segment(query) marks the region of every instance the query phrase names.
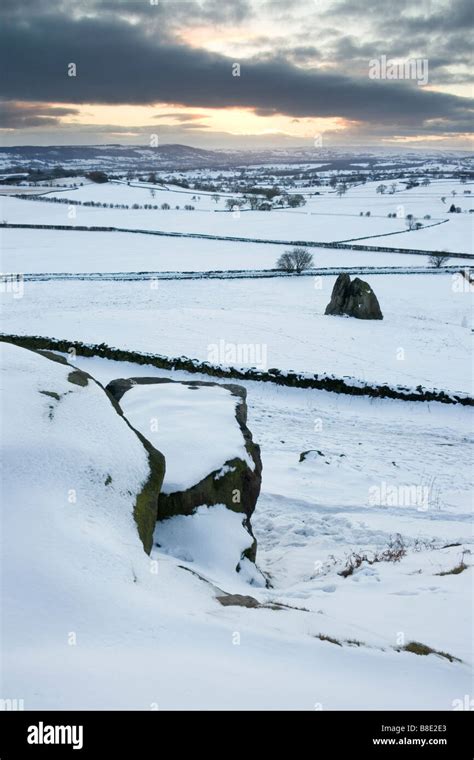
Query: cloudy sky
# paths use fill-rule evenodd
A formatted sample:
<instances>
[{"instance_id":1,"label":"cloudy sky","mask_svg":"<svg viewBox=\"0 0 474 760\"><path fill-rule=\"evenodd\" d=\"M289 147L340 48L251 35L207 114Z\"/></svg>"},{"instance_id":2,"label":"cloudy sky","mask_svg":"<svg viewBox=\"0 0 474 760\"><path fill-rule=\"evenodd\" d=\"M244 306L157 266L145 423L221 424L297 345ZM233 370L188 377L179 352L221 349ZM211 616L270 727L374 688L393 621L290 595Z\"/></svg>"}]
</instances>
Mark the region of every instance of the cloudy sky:
<instances>
[{"instance_id":1,"label":"cloudy sky","mask_svg":"<svg viewBox=\"0 0 474 760\"><path fill-rule=\"evenodd\" d=\"M44 144L128 143L148 145L179 142L203 148L228 147L310 146L318 139L327 147L343 145L467 148L472 127L473 104L469 70L472 60L473 0L222 0L2 0L0 35L0 138L3 145ZM370 63L383 57L400 65L401 77L394 79L369 77ZM401 65L416 59L419 67L428 67L428 83L424 85L405 75Z\"/></svg>"}]
</instances>

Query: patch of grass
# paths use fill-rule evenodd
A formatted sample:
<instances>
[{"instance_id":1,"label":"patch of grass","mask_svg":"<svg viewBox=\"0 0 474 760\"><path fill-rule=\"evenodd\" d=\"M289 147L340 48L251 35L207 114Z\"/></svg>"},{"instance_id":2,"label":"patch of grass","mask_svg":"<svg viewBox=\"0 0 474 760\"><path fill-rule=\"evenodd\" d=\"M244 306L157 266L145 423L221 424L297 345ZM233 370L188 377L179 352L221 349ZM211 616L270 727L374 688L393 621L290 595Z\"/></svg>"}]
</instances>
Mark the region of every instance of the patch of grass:
<instances>
[{"instance_id":1,"label":"patch of grass","mask_svg":"<svg viewBox=\"0 0 474 760\"><path fill-rule=\"evenodd\" d=\"M435 574L438 576L456 575L461 573L465 570L468 569L469 566L465 564L463 558L455 567L450 570L437 573Z\"/></svg>"},{"instance_id":2,"label":"patch of grass","mask_svg":"<svg viewBox=\"0 0 474 760\"><path fill-rule=\"evenodd\" d=\"M401 646L401 650L409 652L418 655L422 656L426 656L430 654L435 654L439 656L449 660L451 662L462 662L460 659L446 652L436 650L431 647L420 642L412 641L402 647Z\"/></svg>"},{"instance_id":3,"label":"patch of grass","mask_svg":"<svg viewBox=\"0 0 474 760\"><path fill-rule=\"evenodd\" d=\"M342 643L338 640L337 639L327 635L321 633L315 636L322 641L327 641L334 644L342 647Z\"/></svg>"},{"instance_id":4,"label":"patch of grass","mask_svg":"<svg viewBox=\"0 0 474 760\"><path fill-rule=\"evenodd\" d=\"M345 568L337 574L345 578L350 576L364 563L371 565L381 562L398 562L406 555L407 551L406 547L400 534L397 534L391 538L386 548L382 551L371 554L354 552L347 558Z\"/></svg>"},{"instance_id":5,"label":"patch of grass","mask_svg":"<svg viewBox=\"0 0 474 760\"><path fill-rule=\"evenodd\" d=\"M347 639L345 643L349 644L347 645L355 646L359 647L362 646L362 642L358 641L360 640L352 639Z\"/></svg>"},{"instance_id":6,"label":"patch of grass","mask_svg":"<svg viewBox=\"0 0 474 760\"><path fill-rule=\"evenodd\" d=\"M310 612L310 610L306 608L287 604L278 601L274 601L263 605L265 607L272 609L276 609L280 610L283 609L287 609L299 611Z\"/></svg>"}]
</instances>

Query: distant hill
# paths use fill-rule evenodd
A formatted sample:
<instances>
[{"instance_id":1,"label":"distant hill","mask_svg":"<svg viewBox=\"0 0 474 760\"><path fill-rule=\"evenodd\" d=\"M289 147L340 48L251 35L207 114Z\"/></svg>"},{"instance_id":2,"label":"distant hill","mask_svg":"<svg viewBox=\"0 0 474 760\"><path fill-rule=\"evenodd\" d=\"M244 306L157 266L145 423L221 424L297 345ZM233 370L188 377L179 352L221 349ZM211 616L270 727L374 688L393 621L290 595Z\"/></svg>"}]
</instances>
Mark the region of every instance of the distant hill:
<instances>
[{"instance_id":1,"label":"distant hill","mask_svg":"<svg viewBox=\"0 0 474 760\"><path fill-rule=\"evenodd\" d=\"M61 166L80 171L99 169L111 172L126 171L130 169L146 172L164 170L180 171L203 168L218 169L259 164L324 164L325 169L342 170L357 170L363 161L366 168L371 168L383 161L386 168L392 160L398 167L411 166L433 159L440 163L466 158L464 153L437 151L427 152L399 151L362 148L350 150L346 148L328 149L308 147L285 149L249 150L206 150L179 144L166 144L156 148L136 145L107 144L103 145L21 146L0 148L0 171L20 171L25 168L32 169L43 169Z\"/></svg>"}]
</instances>

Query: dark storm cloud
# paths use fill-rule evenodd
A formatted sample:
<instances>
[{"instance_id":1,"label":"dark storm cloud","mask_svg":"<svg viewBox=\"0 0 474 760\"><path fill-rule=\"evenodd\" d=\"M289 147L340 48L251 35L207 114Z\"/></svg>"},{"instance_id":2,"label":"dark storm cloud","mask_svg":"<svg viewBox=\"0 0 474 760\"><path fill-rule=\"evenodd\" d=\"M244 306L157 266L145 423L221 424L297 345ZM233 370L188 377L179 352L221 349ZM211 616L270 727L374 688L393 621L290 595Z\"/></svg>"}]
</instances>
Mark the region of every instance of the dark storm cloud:
<instances>
[{"instance_id":1,"label":"dark storm cloud","mask_svg":"<svg viewBox=\"0 0 474 760\"><path fill-rule=\"evenodd\" d=\"M151 19L159 15L162 22L168 25L191 25L196 22L227 23L237 23L253 15L255 4L252 5L252 0L157 0L156 4L148 0L25 0L21 3L16 0L1 0L6 4L9 14L25 16L28 10L37 16L39 10L46 13L56 13L60 12L71 15L78 13L105 16L109 14L114 17L121 16L137 17L145 19ZM280 0L283 4L288 0Z\"/></svg>"},{"instance_id":2,"label":"dark storm cloud","mask_svg":"<svg viewBox=\"0 0 474 760\"><path fill-rule=\"evenodd\" d=\"M460 66L470 66L472 59L472 48L463 35L454 34L427 46L425 37L421 35L410 35L409 42L406 35L385 40L379 39L362 42L352 36L342 36L336 39L325 49L325 59L335 66L342 70L349 68L363 70L369 60L383 53L389 58L401 61L416 57L427 58L429 62L430 76L430 83L439 84L449 81L453 84L471 80L461 71ZM441 70L448 66L453 68L448 80L445 72Z\"/></svg>"},{"instance_id":3,"label":"dark storm cloud","mask_svg":"<svg viewBox=\"0 0 474 760\"><path fill-rule=\"evenodd\" d=\"M396 4L381 0L342 0L333 3L323 15L327 22L353 26L359 22L369 25L371 32L365 36L363 47L371 46L373 51L380 51L392 56L409 55L412 50L424 51L425 57L435 57L441 47L450 55L452 65L461 57L472 56L472 38L471 34L474 23L474 6L471 0L445 0L443 3L429 0L420 0L414 3L410 0L397 0ZM359 44L359 40L341 36L336 45L344 55L344 47L349 60L351 54L351 40L354 55Z\"/></svg>"},{"instance_id":4,"label":"dark storm cloud","mask_svg":"<svg viewBox=\"0 0 474 760\"><path fill-rule=\"evenodd\" d=\"M441 10L437 10L434 4L431 12L427 13L422 17L418 16L408 19L404 19L405 25L415 32L422 31L426 33L439 32L443 34L453 31L462 31L467 32L474 22L474 6L471 0L457 0L446 4Z\"/></svg>"},{"instance_id":5,"label":"dark storm cloud","mask_svg":"<svg viewBox=\"0 0 474 760\"><path fill-rule=\"evenodd\" d=\"M33 127L56 126L60 124L60 119L64 116L78 113L77 109L69 107L55 107L43 104L33 103L18 103L10 101L0 101L0 127L9 129Z\"/></svg>"},{"instance_id":6,"label":"dark storm cloud","mask_svg":"<svg viewBox=\"0 0 474 760\"><path fill-rule=\"evenodd\" d=\"M6 20L0 31L0 65L3 71L2 96L7 99L73 103L146 104L162 102L195 107L217 107L236 106L263 109L299 117L336 116L363 121L378 118L388 121L413 123L431 118L466 118L471 101L448 94L426 91L409 82L384 82L327 73L321 70L304 70L291 65L283 58L260 61L256 59L241 61L241 77L232 76L232 59L161 39L159 25L152 28L112 18L81 18L59 15ZM72 61L77 65L77 77L68 77L67 68Z\"/></svg>"},{"instance_id":7,"label":"dark storm cloud","mask_svg":"<svg viewBox=\"0 0 474 760\"><path fill-rule=\"evenodd\" d=\"M309 45L296 45L290 48L285 48L283 51L290 60L295 63L304 63L309 60L313 60L317 57L321 58L321 53L315 46Z\"/></svg>"},{"instance_id":8,"label":"dark storm cloud","mask_svg":"<svg viewBox=\"0 0 474 760\"><path fill-rule=\"evenodd\" d=\"M259 58L241 60L241 77L232 77L233 60L185 45L180 34L202 25L249 23L261 13L274 22L302 6L306 0L179 0L161 0L156 7L147 0L2 0L3 26L0 30L0 64L4 73L1 93L8 100L36 101L30 105L9 102L4 108L3 126L23 128L58 125L66 111L36 102L143 104L164 103L195 108L236 106L252 108L261 117L282 113L293 117L336 116L363 123L350 128L381 136L460 133L469 131L472 101L420 88L410 82L370 81L367 76L369 59L383 54L401 59L417 54L429 58L430 84L458 84L468 81L467 66L471 53L469 34L470 3L460 0L449 3L401 0L395 5L382 0L344 0L334 3L323 13L318 2L307 2L308 11L302 27L285 36L249 36L248 41L240 40L241 48L262 49ZM180 129L201 129L198 114L175 113L157 116L160 131L176 128L165 123L168 117L180 123ZM77 63L77 77L67 77L67 64ZM304 70L293 64L305 64Z\"/></svg>"}]
</instances>

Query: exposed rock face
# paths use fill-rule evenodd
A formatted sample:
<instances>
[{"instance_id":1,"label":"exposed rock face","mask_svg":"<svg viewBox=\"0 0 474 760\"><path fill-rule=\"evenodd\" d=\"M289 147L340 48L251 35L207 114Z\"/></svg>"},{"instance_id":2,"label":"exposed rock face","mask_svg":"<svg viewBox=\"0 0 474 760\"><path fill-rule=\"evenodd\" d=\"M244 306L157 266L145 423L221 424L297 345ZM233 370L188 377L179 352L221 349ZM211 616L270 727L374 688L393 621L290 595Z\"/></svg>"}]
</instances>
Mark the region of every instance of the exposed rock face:
<instances>
[{"instance_id":1,"label":"exposed rock face","mask_svg":"<svg viewBox=\"0 0 474 760\"><path fill-rule=\"evenodd\" d=\"M107 387L108 392L121 404L125 414L149 439L151 444L157 442L164 451L169 468L169 477L165 479L158 501L158 520L180 515L191 515L202 505L212 506L222 504L231 510L244 515L244 525L253 538L250 519L260 492L262 466L259 446L253 442L251 433L247 426L246 390L235 384L222 384L192 381L179 383L166 379L140 377L113 380ZM207 398L208 392L200 394L200 389L214 389L219 404L223 401L229 405L233 439L238 441L239 449L230 454L222 452L222 458L207 460L214 462L206 470L195 466L196 449L211 446L215 428L221 424L213 418L213 407ZM157 416L157 432L154 436L138 423L137 407L129 406L136 386L154 386L147 402ZM193 411L202 407L202 419L182 423L190 404ZM251 548L244 553L251 561L255 561L256 543L254 539ZM166 424L160 428L160 420L166 417ZM141 414L146 423L151 417ZM189 434L193 426L194 442ZM130 394L130 399L124 399L125 394ZM181 471L176 474L177 463ZM168 397L171 401L163 402Z\"/></svg>"},{"instance_id":2,"label":"exposed rock face","mask_svg":"<svg viewBox=\"0 0 474 760\"><path fill-rule=\"evenodd\" d=\"M326 308L325 315L345 315L355 317L359 319L383 319L383 317L378 300L368 283L357 277L351 281L350 277L346 272L338 276L334 285L330 302Z\"/></svg>"},{"instance_id":3,"label":"exposed rock face","mask_svg":"<svg viewBox=\"0 0 474 760\"><path fill-rule=\"evenodd\" d=\"M219 603L223 606L239 606L249 608L258 608L262 606L254 597L248 595L232 594L228 594L224 595L218 596L216 598Z\"/></svg>"}]
</instances>

